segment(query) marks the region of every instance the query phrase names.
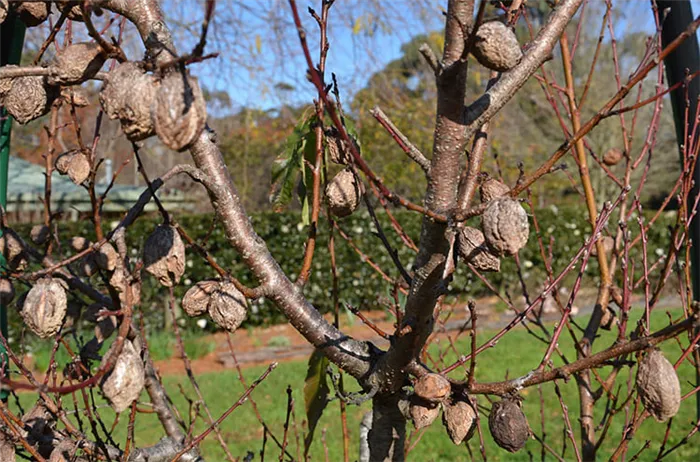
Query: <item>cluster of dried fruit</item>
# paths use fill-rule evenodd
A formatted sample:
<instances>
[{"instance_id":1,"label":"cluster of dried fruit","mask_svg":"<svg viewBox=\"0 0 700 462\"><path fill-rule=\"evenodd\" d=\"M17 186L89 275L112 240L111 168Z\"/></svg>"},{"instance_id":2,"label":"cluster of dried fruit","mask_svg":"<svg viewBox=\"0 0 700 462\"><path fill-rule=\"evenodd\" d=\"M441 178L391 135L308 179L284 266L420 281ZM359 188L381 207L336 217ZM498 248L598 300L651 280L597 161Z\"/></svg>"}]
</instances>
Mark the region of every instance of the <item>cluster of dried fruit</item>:
<instances>
[{"instance_id":1,"label":"cluster of dried fruit","mask_svg":"<svg viewBox=\"0 0 700 462\"><path fill-rule=\"evenodd\" d=\"M507 197L509 189L507 185L495 179L490 178L482 182L480 188L481 202L487 204L482 219L482 231L473 227L466 226L460 229L457 236L457 244L460 257L479 271L500 271L500 256L507 255L513 255L526 245L529 233L529 226L527 214L519 202Z\"/></svg>"},{"instance_id":2,"label":"cluster of dried fruit","mask_svg":"<svg viewBox=\"0 0 700 462\"><path fill-rule=\"evenodd\" d=\"M206 120L206 105L197 80L185 70L172 70L159 80L153 74L147 73L143 67L130 61L121 64L108 74L100 94L100 101L104 110L111 119L118 119L126 136L133 141L139 141L156 134L166 146L178 151L188 148L198 137L204 128Z\"/></svg>"},{"instance_id":3,"label":"cluster of dried fruit","mask_svg":"<svg viewBox=\"0 0 700 462\"><path fill-rule=\"evenodd\" d=\"M247 313L245 296L231 283L226 281L206 280L197 283L187 291L182 301L182 307L189 316L198 316L206 312L216 324L230 332L234 332L246 318Z\"/></svg>"}]
</instances>

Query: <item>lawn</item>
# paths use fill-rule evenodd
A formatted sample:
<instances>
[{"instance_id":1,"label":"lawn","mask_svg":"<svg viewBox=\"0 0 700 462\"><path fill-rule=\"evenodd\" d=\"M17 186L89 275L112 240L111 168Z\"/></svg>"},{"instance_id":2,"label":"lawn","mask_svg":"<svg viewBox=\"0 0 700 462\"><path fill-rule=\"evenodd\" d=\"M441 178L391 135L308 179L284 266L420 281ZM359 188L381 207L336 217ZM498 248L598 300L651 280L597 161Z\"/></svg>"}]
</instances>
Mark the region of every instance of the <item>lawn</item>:
<instances>
[{"instance_id":1,"label":"lawn","mask_svg":"<svg viewBox=\"0 0 700 462\"><path fill-rule=\"evenodd\" d=\"M303 441L304 426L303 385L306 372L305 361L281 363L252 395L267 426L278 438L282 437L286 406L285 386L292 386L295 403L296 425L290 431L289 452L296 458L300 449L296 439ZM539 364L545 347L519 326L491 349L481 354L477 366L477 381L495 381L524 374ZM233 455L243 458L249 450L257 455L254 460L260 460L258 455L263 445L263 432L249 400L222 423L221 431ZM235 371L221 373L202 374L197 378L203 394L215 419L237 400L243 391ZM436 421L424 434L409 456L412 461L444 461L469 460L467 449L451 444L440 422ZM333 401L328 406L319 424L311 451L313 461L325 460L322 438L324 434L330 461L342 460L342 441L338 401ZM544 427L546 443L561 455L565 429L562 411L551 384L544 384L541 389L544 405ZM647 419L630 445L628 459L650 439L652 446L637 460L654 460L667 425ZM512 461L540 459L542 447L532 438L523 450L514 455L497 448L486 429L486 421L482 420L487 457L491 461ZM187 377L165 377L165 383L173 400L187 420L190 413L188 400L197 401ZM140 414L137 419L135 435L138 446L156 443L163 432L154 414ZM670 446L686 435L695 420L695 398L682 403L680 413L674 418ZM542 438L542 422L540 412L540 395L537 388L523 390L524 409L532 430ZM358 454L359 421L370 406L348 407L348 418L351 446L351 460L357 460ZM574 381L559 384L570 414L574 430L578 432L578 406L577 391ZM600 449L599 460L606 460L620 441L624 417L620 416L609 430L609 437ZM224 461L226 457L212 433L202 444L202 452L208 461ZM664 460L700 460L700 447L694 439ZM695 382L695 372L686 362L679 370L682 392L687 393ZM275 460L280 456L278 447L268 437L265 449L266 460ZM568 359L575 358L571 342L565 332L559 344ZM663 348L670 360L675 361L680 351L677 342L669 341ZM112 437L123 445L126 433L126 418L122 418ZM610 345L614 338L613 333L603 332L596 342L596 351ZM669 322L666 313L657 312L652 317L654 331ZM246 381L251 382L265 370L265 366L245 368ZM624 397L630 371L626 367L614 387L622 386ZM469 352L469 338L465 335L455 344L461 353ZM109 426L114 417L109 407L100 407L100 414ZM477 435L468 443L476 459L480 460ZM596 414L596 423L600 422L606 402L600 402ZM207 427L201 417L195 427L196 435ZM32 394L20 394L21 400L25 405L31 402ZM479 343L485 341L494 332L480 332ZM565 460L575 460L569 441ZM480 404L490 406L486 397L480 397ZM450 363L455 357L448 355L445 362ZM65 398L66 407L70 407L70 398ZM682 338L682 343L687 346L687 338ZM634 313L633 322L640 313Z\"/></svg>"}]
</instances>

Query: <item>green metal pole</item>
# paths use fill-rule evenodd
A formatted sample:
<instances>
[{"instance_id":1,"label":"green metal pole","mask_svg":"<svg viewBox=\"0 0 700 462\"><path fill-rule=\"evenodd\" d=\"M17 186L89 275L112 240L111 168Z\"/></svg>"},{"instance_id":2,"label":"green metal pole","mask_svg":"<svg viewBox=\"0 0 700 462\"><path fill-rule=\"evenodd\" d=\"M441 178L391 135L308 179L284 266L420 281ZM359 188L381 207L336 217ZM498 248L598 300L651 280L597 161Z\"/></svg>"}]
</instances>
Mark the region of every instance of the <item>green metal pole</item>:
<instances>
[{"instance_id":1,"label":"green metal pole","mask_svg":"<svg viewBox=\"0 0 700 462\"><path fill-rule=\"evenodd\" d=\"M16 16L12 15L5 20L0 26L0 66L20 63L25 34L25 26ZM12 124L12 119L6 112L4 108L0 108L0 203L5 210L7 203L7 191L10 145L10 139ZM8 338L7 306L0 305L0 330L4 339ZM8 359L7 352L2 344L0 344L0 361L7 371ZM6 265L4 257L0 251L0 273L4 274ZM8 397L8 391L3 389L0 393L0 399L6 401ZM0 237L2 234L2 229L0 229Z\"/></svg>"}]
</instances>

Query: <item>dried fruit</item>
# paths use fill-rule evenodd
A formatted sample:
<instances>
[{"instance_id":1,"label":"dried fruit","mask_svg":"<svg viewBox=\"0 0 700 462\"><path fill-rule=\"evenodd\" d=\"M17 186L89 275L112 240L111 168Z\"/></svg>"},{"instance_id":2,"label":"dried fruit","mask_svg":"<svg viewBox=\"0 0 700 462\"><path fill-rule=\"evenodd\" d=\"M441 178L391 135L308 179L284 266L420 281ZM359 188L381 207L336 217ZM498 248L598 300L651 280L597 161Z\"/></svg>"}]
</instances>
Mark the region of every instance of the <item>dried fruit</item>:
<instances>
[{"instance_id":1,"label":"dried fruit","mask_svg":"<svg viewBox=\"0 0 700 462\"><path fill-rule=\"evenodd\" d=\"M15 12L23 23L28 27L34 27L44 22L48 17L50 10L49 2L41 1L23 1L21 2L12 2L12 4L15 8Z\"/></svg>"},{"instance_id":2,"label":"dried fruit","mask_svg":"<svg viewBox=\"0 0 700 462\"><path fill-rule=\"evenodd\" d=\"M648 352L639 364L636 381L638 393L645 408L657 421L662 422L676 415L679 409L681 396L679 379L673 366L658 349L653 349Z\"/></svg>"},{"instance_id":3,"label":"dried fruit","mask_svg":"<svg viewBox=\"0 0 700 462\"><path fill-rule=\"evenodd\" d=\"M129 303L133 306L139 305L141 301L141 284L139 280L135 278L127 277L123 268L117 267L110 278L109 283L118 293L120 303L123 307Z\"/></svg>"},{"instance_id":4,"label":"dried fruit","mask_svg":"<svg viewBox=\"0 0 700 462\"><path fill-rule=\"evenodd\" d=\"M454 444L460 444L464 441L470 439L476 427L476 414L473 407L466 399L460 397L449 400L443 404L443 413L442 420L449 436Z\"/></svg>"},{"instance_id":5,"label":"dried fruit","mask_svg":"<svg viewBox=\"0 0 700 462\"><path fill-rule=\"evenodd\" d=\"M23 271L26 267L28 262L28 258L26 250L27 247L23 240L12 230L8 228L4 228L2 237L0 235L0 250L5 258L9 269L15 271Z\"/></svg>"},{"instance_id":6,"label":"dried fruit","mask_svg":"<svg viewBox=\"0 0 700 462\"><path fill-rule=\"evenodd\" d=\"M614 239L610 236L604 236L599 239L602 241L604 250L606 255L609 255L612 251L614 247ZM591 248L590 255L594 257L598 255L597 249L597 245L594 244Z\"/></svg>"},{"instance_id":7,"label":"dried fruit","mask_svg":"<svg viewBox=\"0 0 700 462\"><path fill-rule=\"evenodd\" d=\"M101 386L102 391L116 413L120 413L127 409L139 396L143 388L145 379L143 363L139 354L130 340L124 340L123 346L119 356L116 361L113 368L105 377L102 381ZM105 356L100 367L104 367L110 359L116 345L116 341Z\"/></svg>"},{"instance_id":8,"label":"dried fruit","mask_svg":"<svg viewBox=\"0 0 700 462\"><path fill-rule=\"evenodd\" d=\"M77 185L82 184L89 177L91 168L89 160L86 155L80 152L72 152L74 153L62 155L57 161L57 169L60 173L67 174L71 181ZM58 168L60 163L61 168Z\"/></svg>"},{"instance_id":9,"label":"dried fruit","mask_svg":"<svg viewBox=\"0 0 700 462\"><path fill-rule=\"evenodd\" d=\"M105 271L114 271L116 267L118 260L119 256L117 252L114 248L110 243L104 243L99 249L95 255L95 259L97 266L101 269Z\"/></svg>"},{"instance_id":10,"label":"dried fruit","mask_svg":"<svg viewBox=\"0 0 700 462\"><path fill-rule=\"evenodd\" d=\"M350 169L344 169L335 176L328 184L325 191L326 198L330 207L331 214L341 218L352 214L358 207L362 193L358 180Z\"/></svg>"},{"instance_id":11,"label":"dried fruit","mask_svg":"<svg viewBox=\"0 0 700 462\"><path fill-rule=\"evenodd\" d=\"M480 189L481 202L488 202L494 199L505 196L509 192L510 188L499 180L493 178L489 178L481 184Z\"/></svg>"},{"instance_id":12,"label":"dried fruit","mask_svg":"<svg viewBox=\"0 0 700 462\"><path fill-rule=\"evenodd\" d=\"M460 257L466 262L470 264L480 271L492 271L496 272L500 271L500 262L499 258L491 253L485 244L485 239L483 234L480 230L470 227L464 227L459 231L458 238L458 249Z\"/></svg>"},{"instance_id":13,"label":"dried fruit","mask_svg":"<svg viewBox=\"0 0 700 462\"><path fill-rule=\"evenodd\" d=\"M211 296L210 302L208 306L208 311L211 318L216 324L230 332L234 332L241 324L245 319L247 314L246 305L246 300L242 293L230 282L221 282L218 287Z\"/></svg>"},{"instance_id":14,"label":"dried fruit","mask_svg":"<svg viewBox=\"0 0 700 462\"><path fill-rule=\"evenodd\" d=\"M12 440L8 436L5 432L0 432L0 460L5 461L16 461L15 452L15 446ZM0 24L3 20L2 11L3 6L1 1L0 4Z\"/></svg>"},{"instance_id":15,"label":"dried fruit","mask_svg":"<svg viewBox=\"0 0 700 462\"><path fill-rule=\"evenodd\" d=\"M95 76L105 62L106 56L100 46L94 42L83 42L70 45L65 48L59 53L55 57L49 65L51 72L46 81L51 85L78 85Z\"/></svg>"},{"instance_id":16,"label":"dried fruit","mask_svg":"<svg viewBox=\"0 0 700 462\"><path fill-rule=\"evenodd\" d=\"M80 275L83 276L90 277L97 273L99 269L96 261L93 254L88 254L81 259L78 263L78 267Z\"/></svg>"},{"instance_id":17,"label":"dried fruit","mask_svg":"<svg viewBox=\"0 0 700 462\"><path fill-rule=\"evenodd\" d=\"M38 280L28 293L24 301L21 314L26 324L35 334L41 338L46 338L54 335L60 330L67 308L67 299L65 290L62 284L54 279L49 277Z\"/></svg>"},{"instance_id":18,"label":"dried fruit","mask_svg":"<svg viewBox=\"0 0 700 462\"><path fill-rule=\"evenodd\" d=\"M0 0L0 24L3 23L9 11L9 4L8 0ZM0 98L1 100L1 96L0 94Z\"/></svg>"},{"instance_id":19,"label":"dried fruit","mask_svg":"<svg viewBox=\"0 0 700 462\"><path fill-rule=\"evenodd\" d=\"M21 124L25 124L48 113L53 102L59 93L56 88L48 86L44 77L40 76L24 76L12 79L12 87L6 95L4 99L4 105L8 112Z\"/></svg>"},{"instance_id":20,"label":"dried fruit","mask_svg":"<svg viewBox=\"0 0 700 462\"><path fill-rule=\"evenodd\" d=\"M50 230L48 226L44 225L36 225L31 228L30 234L30 238L33 243L37 245L42 245L46 243L50 236Z\"/></svg>"},{"instance_id":21,"label":"dried fruit","mask_svg":"<svg viewBox=\"0 0 700 462\"><path fill-rule=\"evenodd\" d=\"M517 399L506 398L501 401L493 403L489 419L489 428L494 441L502 448L514 453L521 449L529 439L530 433L529 427L525 416Z\"/></svg>"},{"instance_id":22,"label":"dried fruit","mask_svg":"<svg viewBox=\"0 0 700 462\"><path fill-rule=\"evenodd\" d=\"M436 403L443 401L449 394L451 390L450 382L442 375L434 373L428 373L419 378L414 385L414 391L417 396L429 402Z\"/></svg>"},{"instance_id":23,"label":"dried fruit","mask_svg":"<svg viewBox=\"0 0 700 462\"><path fill-rule=\"evenodd\" d=\"M512 255L516 253L527 243L529 232L529 226L527 214L521 205L515 200L504 198L489 201L482 218L482 227L487 245L498 255Z\"/></svg>"},{"instance_id":24,"label":"dried fruit","mask_svg":"<svg viewBox=\"0 0 700 462\"><path fill-rule=\"evenodd\" d=\"M522 57L522 51L513 30L500 21L494 20L482 24L477 31L473 48L472 53L479 63L489 69L500 72L505 72L516 66Z\"/></svg>"},{"instance_id":25,"label":"dried fruit","mask_svg":"<svg viewBox=\"0 0 700 462\"><path fill-rule=\"evenodd\" d=\"M15 294L14 286L11 281L7 278L2 277L4 278L0 278L0 304L5 306L9 305L14 298Z\"/></svg>"},{"instance_id":26,"label":"dried fruit","mask_svg":"<svg viewBox=\"0 0 700 462\"><path fill-rule=\"evenodd\" d=\"M107 75L102 89L99 96L102 107L111 119L119 119L125 134L130 141L139 141L151 136L155 133L154 127L151 118L151 106L155 100L158 85L155 79L151 74L147 74L143 68L132 62L126 62L120 64Z\"/></svg>"},{"instance_id":27,"label":"dried fruit","mask_svg":"<svg viewBox=\"0 0 700 462\"><path fill-rule=\"evenodd\" d=\"M75 458L75 454L77 449L73 441L69 439L65 439L55 446L55 447L51 453L48 462L72 462Z\"/></svg>"},{"instance_id":28,"label":"dried fruit","mask_svg":"<svg viewBox=\"0 0 700 462\"><path fill-rule=\"evenodd\" d=\"M608 166L613 166L617 164L622 160L623 156L623 151L618 148L612 148L605 152L603 159L603 163Z\"/></svg>"},{"instance_id":29,"label":"dried fruit","mask_svg":"<svg viewBox=\"0 0 700 462\"><path fill-rule=\"evenodd\" d=\"M185 265L185 247L175 227L168 225L159 225L148 238L144 245L143 261L145 270L156 277L161 284L166 287L170 287L177 284L184 273Z\"/></svg>"},{"instance_id":30,"label":"dried fruit","mask_svg":"<svg viewBox=\"0 0 700 462\"><path fill-rule=\"evenodd\" d=\"M116 317L111 316L98 321L95 326L94 329L95 338L99 341L98 342L102 343L111 336L116 329L117 325Z\"/></svg>"},{"instance_id":31,"label":"dried fruit","mask_svg":"<svg viewBox=\"0 0 700 462\"><path fill-rule=\"evenodd\" d=\"M438 416L440 411L440 404L429 403L419 399L414 394L411 398L411 402L409 410L414 427L418 430L430 426Z\"/></svg>"},{"instance_id":32,"label":"dried fruit","mask_svg":"<svg viewBox=\"0 0 700 462\"><path fill-rule=\"evenodd\" d=\"M0 78L0 104L2 104L4 99L12 88L14 78L8 78ZM7 65L2 67L5 69L16 68L19 67L15 65ZM0 3L0 13L2 7Z\"/></svg>"},{"instance_id":33,"label":"dried fruit","mask_svg":"<svg viewBox=\"0 0 700 462\"><path fill-rule=\"evenodd\" d=\"M60 0L56 2L58 8L61 12L65 11L68 19L75 21L83 22L84 20L80 4L81 2L77 0Z\"/></svg>"},{"instance_id":34,"label":"dried fruit","mask_svg":"<svg viewBox=\"0 0 700 462\"><path fill-rule=\"evenodd\" d=\"M88 94L82 87L62 87L60 94L61 98L68 104L71 104L77 107L87 107L90 103L89 99Z\"/></svg>"},{"instance_id":35,"label":"dried fruit","mask_svg":"<svg viewBox=\"0 0 700 462\"><path fill-rule=\"evenodd\" d=\"M189 316L197 316L202 314L207 311L212 295L219 287L219 281L205 280L197 283L187 291L182 301L182 307Z\"/></svg>"},{"instance_id":36,"label":"dried fruit","mask_svg":"<svg viewBox=\"0 0 700 462\"><path fill-rule=\"evenodd\" d=\"M196 140L204 128L206 121L206 105L197 80L184 70L170 73L164 77L158 90L151 113L156 133L165 145L176 151L184 150Z\"/></svg>"},{"instance_id":37,"label":"dried fruit","mask_svg":"<svg viewBox=\"0 0 700 462\"><path fill-rule=\"evenodd\" d=\"M76 236L72 238L71 237L71 242L70 244L73 249L77 252L81 252L85 250L91 245L90 241L86 238L81 236Z\"/></svg>"},{"instance_id":38,"label":"dried fruit","mask_svg":"<svg viewBox=\"0 0 700 462\"><path fill-rule=\"evenodd\" d=\"M339 132L335 127L331 127L325 132L329 157L332 162L342 165L347 165L352 163L353 156L348 145L340 136ZM358 152L360 151L359 147L355 141L351 138Z\"/></svg>"}]
</instances>

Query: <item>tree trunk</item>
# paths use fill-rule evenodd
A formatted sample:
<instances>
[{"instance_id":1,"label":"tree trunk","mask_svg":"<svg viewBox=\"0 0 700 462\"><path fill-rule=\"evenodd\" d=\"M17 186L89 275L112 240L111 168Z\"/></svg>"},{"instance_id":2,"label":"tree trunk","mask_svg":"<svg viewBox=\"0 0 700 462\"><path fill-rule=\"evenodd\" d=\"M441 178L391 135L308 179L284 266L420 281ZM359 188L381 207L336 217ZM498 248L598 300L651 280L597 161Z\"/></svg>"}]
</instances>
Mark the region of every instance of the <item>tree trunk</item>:
<instances>
[{"instance_id":1,"label":"tree trunk","mask_svg":"<svg viewBox=\"0 0 700 462\"><path fill-rule=\"evenodd\" d=\"M369 449L369 456L366 460L370 462L401 462L405 461L404 452L406 419L398 407L399 398L397 394L377 396L373 400L371 426L368 433L367 441Z\"/></svg>"}]
</instances>

